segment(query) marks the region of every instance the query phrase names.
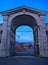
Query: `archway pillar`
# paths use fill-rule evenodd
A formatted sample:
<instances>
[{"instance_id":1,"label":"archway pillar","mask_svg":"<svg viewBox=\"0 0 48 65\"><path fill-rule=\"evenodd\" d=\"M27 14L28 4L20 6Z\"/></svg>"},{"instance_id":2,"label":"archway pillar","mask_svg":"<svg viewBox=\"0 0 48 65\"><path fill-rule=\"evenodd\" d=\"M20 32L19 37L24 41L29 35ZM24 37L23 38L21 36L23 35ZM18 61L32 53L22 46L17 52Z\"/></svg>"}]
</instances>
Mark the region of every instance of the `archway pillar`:
<instances>
[{"instance_id":1,"label":"archway pillar","mask_svg":"<svg viewBox=\"0 0 48 65\"><path fill-rule=\"evenodd\" d=\"M7 50L7 46L8 48L7 43L7 37L8 39L7 34L7 28L8 20L8 16L3 16L3 22L4 20L3 27L2 38L2 43L1 41L2 45L2 47L1 51L2 49L1 54L0 56L5 57L8 55Z\"/></svg>"},{"instance_id":2,"label":"archway pillar","mask_svg":"<svg viewBox=\"0 0 48 65\"><path fill-rule=\"evenodd\" d=\"M38 31L39 41L39 46L40 56L45 57L47 57L48 56L47 53L47 39L45 31L46 32L44 21L44 16L42 16L44 15L40 16L40 26L39 24L40 30Z\"/></svg>"},{"instance_id":3,"label":"archway pillar","mask_svg":"<svg viewBox=\"0 0 48 65\"><path fill-rule=\"evenodd\" d=\"M8 36L7 43L7 55L10 56L10 38L11 40L10 35L10 26L8 24L7 31L7 38Z\"/></svg>"},{"instance_id":4,"label":"archway pillar","mask_svg":"<svg viewBox=\"0 0 48 65\"><path fill-rule=\"evenodd\" d=\"M35 48L34 52L35 50L35 55L38 56L39 54L39 33L38 35L39 28L35 27L34 30L34 50Z\"/></svg>"},{"instance_id":5,"label":"archway pillar","mask_svg":"<svg viewBox=\"0 0 48 65\"><path fill-rule=\"evenodd\" d=\"M7 29L8 33L7 32L8 36L8 40L7 38L8 46L8 56L13 56L14 54L15 49L14 51L15 47L14 49L15 43L15 35L13 30L10 25L9 23L8 25L8 29L7 27L8 31Z\"/></svg>"}]
</instances>

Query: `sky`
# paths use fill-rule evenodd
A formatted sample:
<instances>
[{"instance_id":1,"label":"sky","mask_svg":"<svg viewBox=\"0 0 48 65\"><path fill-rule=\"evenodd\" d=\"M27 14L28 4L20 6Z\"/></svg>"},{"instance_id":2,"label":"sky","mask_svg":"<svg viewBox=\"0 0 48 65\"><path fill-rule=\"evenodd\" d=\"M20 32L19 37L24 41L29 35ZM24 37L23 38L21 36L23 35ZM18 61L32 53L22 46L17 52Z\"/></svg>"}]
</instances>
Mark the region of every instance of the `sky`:
<instances>
[{"instance_id":1,"label":"sky","mask_svg":"<svg viewBox=\"0 0 48 65\"><path fill-rule=\"evenodd\" d=\"M19 26L16 30L16 41L19 42L34 42L34 40L33 29L29 26Z\"/></svg>"},{"instance_id":2,"label":"sky","mask_svg":"<svg viewBox=\"0 0 48 65\"><path fill-rule=\"evenodd\" d=\"M48 12L48 0L0 0L0 12L11 9L22 6L26 6L34 8ZM45 18L46 23L48 23L48 13ZM4 22L2 20L1 14L0 17L0 22Z\"/></svg>"},{"instance_id":3,"label":"sky","mask_svg":"<svg viewBox=\"0 0 48 65\"><path fill-rule=\"evenodd\" d=\"M11 9L22 6L26 6L30 7L41 10L48 12L48 0L0 0L0 12ZM45 23L48 23L48 13L45 17ZM0 23L3 23L3 18L0 13ZM31 37L32 36L31 32L28 38L26 38L28 41L30 39L31 40L30 36ZM26 32L25 34L21 33L25 36L27 35L28 37L28 33ZM17 33L21 35L19 36L22 36L19 32ZM23 27L22 27L20 28L25 28ZM28 28L27 26L26 29ZM25 39L24 39L24 40L25 40Z\"/></svg>"}]
</instances>

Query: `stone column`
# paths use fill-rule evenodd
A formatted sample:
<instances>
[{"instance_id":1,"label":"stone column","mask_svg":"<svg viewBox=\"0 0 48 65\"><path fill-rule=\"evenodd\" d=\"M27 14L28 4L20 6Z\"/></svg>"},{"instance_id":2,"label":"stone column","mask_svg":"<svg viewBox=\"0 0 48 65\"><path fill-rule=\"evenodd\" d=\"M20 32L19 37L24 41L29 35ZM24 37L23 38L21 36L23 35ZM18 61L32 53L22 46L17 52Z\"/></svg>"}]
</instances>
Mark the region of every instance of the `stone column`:
<instances>
[{"instance_id":1,"label":"stone column","mask_svg":"<svg viewBox=\"0 0 48 65\"><path fill-rule=\"evenodd\" d=\"M4 20L3 27L2 38L2 43L1 41L2 45L2 50L1 54L3 55L0 56L5 57L7 56L7 26L8 20L8 16L3 16L3 22Z\"/></svg>"},{"instance_id":2,"label":"stone column","mask_svg":"<svg viewBox=\"0 0 48 65\"><path fill-rule=\"evenodd\" d=\"M8 48L7 46L8 50L7 52L8 56L13 56L14 52L14 48L15 40L14 36L15 36L12 29L11 30L11 26L9 22L8 24L7 33L7 35L8 33L7 38L8 36L7 43Z\"/></svg>"},{"instance_id":3,"label":"stone column","mask_svg":"<svg viewBox=\"0 0 48 65\"><path fill-rule=\"evenodd\" d=\"M10 26L8 24L7 31L7 56L10 56L10 38L11 40L10 35Z\"/></svg>"},{"instance_id":4,"label":"stone column","mask_svg":"<svg viewBox=\"0 0 48 65\"><path fill-rule=\"evenodd\" d=\"M44 18L43 14L41 17L40 15L40 23L39 28L40 26L39 34L39 38L40 50L40 56L45 57L47 57L48 56L47 53L47 42L46 31L44 19Z\"/></svg>"},{"instance_id":5,"label":"stone column","mask_svg":"<svg viewBox=\"0 0 48 65\"><path fill-rule=\"evenodd\" d=\"M37 28L37 25L34 29L34 35L35 41L34 45L36 45L34 47L35 51L35 55L39 55L39 45L38 34L38 29L40 28ZM38 48L37 46L38 44Z\"/></svg>"}]
</instances>

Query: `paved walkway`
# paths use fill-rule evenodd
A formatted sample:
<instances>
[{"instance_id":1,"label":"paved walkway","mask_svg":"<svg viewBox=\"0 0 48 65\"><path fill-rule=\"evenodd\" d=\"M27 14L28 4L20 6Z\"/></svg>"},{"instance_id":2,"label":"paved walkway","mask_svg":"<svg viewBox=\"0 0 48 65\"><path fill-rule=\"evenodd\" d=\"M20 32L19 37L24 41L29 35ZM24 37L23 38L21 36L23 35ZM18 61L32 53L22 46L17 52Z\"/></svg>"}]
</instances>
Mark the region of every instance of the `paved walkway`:
<instances>
[{"instance_id":1,"label":"paved walkway","mask_svg":"<svg viewBox=\"0 0 48 65\"><path fill-rule=\"evenodd\" d=\"M0 65L48 65L48 58L42 58L31 56L14 56L16 57L4 58L0 58Z\"/></svg>"}]
</instances>

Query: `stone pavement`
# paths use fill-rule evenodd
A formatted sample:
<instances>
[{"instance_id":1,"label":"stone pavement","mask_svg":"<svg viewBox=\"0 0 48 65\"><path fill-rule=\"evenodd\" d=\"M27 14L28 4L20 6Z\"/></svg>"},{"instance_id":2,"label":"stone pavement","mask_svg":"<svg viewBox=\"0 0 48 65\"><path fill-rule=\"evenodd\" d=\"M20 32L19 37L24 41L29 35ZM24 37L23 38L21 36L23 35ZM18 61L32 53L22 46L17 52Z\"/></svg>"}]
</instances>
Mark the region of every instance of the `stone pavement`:
<instances>
[{"instance_id":1,"label":"stone pavement","mask_svg":"<svg viewBox=\"0 0 48 65\"><path fill-rule=\"evenodd\" d=\"M15 57L4 58L0 58L0 65L48 65L48 58L41 58L33 56L13 56Z\"/></svg>"}]
</instances>

